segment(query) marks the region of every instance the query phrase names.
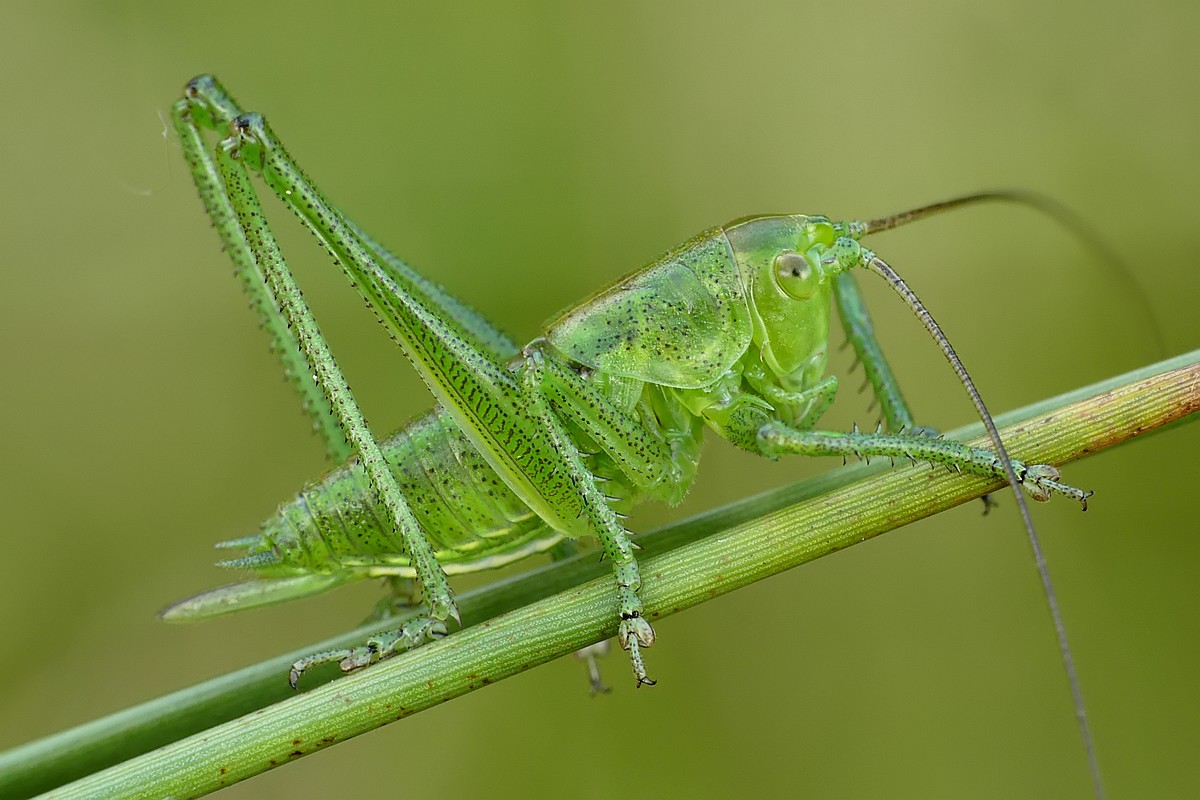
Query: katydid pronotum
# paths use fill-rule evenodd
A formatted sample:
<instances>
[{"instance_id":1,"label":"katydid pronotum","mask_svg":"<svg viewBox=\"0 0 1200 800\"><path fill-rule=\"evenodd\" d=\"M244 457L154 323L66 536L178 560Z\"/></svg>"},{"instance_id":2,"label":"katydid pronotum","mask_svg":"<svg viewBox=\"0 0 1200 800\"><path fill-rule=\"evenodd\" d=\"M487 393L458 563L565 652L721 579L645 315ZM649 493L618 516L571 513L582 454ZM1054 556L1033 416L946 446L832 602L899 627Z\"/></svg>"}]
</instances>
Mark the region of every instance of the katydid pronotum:
<instances>
[{"instance_id":1,"label":"katydid pronotum","mask_svg":"<svg viewBox=\"0 0 1200 800\"><path fill-rule=\"evenodd\" d=\"M446 634L448 620L460 618L446 575L504 565L578 537L596 538L615 575L614 621L639 685L652 684L641 653L656 637L643 612L635 547L623 521L632 504L646 497L678 503L695 477L702 433L707 427L741 448L772 458L785 454L881 457L919 462L1006 480L1015 493L1049 603L1098 795L1101 791L1091 737L1059 610L1023 494L1042 501L1060 493L1085 505L1089 493L1061 483L1056 468L1012 460L956 352L918 299L889 265L859 242L863 237L959 205L1013 194L974 195L869 222L835 222L819 215L750 216L704 232L562 313L522 348L472 309L411 269L341 214L304 175L259 115L243 112L213 77L190 80L172 117L203 202L295 388L338 467L284 503L258 534L220 544L246 552L222 565L254 571L256 578L198 594L163 611L167 620L191 620L290 600L367 578L386 578L399 603L413 578L422 591L425 613L397 630L376 636L357 648L315 654L296 663L289 678L294 686L305 668L336 660L348 672ZM427 384L439 406L382 441L372 435L280 252L250 180L253 172L293 211L346 273ZM984 421L994 449L974 448L938 437L915 423L882 355L852 273L858 267L880 274L904 298L944 352ZM839 385L825 370L833 301L881 408L881 430L843 433L815 429ZM225 137L210 149L201 134L207 129Z\"/></svg>"}]
</instances>

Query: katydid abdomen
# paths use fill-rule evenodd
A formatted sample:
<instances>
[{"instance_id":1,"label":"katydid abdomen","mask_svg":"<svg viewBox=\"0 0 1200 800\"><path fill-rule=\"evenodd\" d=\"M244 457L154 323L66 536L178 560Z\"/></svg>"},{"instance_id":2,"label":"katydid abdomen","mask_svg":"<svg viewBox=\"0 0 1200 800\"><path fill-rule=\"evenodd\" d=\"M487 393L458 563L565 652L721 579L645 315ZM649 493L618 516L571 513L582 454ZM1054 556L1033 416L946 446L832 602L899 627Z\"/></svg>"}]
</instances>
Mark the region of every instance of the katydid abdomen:
<instances>
[{"instance_id":1,"label":"katydid abdomen","mask_svg":"<svg viewBox=\"0 0 1200 800\"><path fill-rule=\"evenodd\" d=\"M259 533L217 544L218 548L243 550L243 555L220 562L221 566L254 573L254 580L210 590L173 604L161 614L167 621L198 620L242 610L284 602L358 580L389 577L412 578L417 574L405 549L387 524L387 513L355 456L284 501L262 524ZM549 526L512 491L443 409L435 409L411 421L379 445L445 571L451 575L496 568L551 549L566 537ZM601 451L587 458L588 467L613 495L613 505L624 512L648 495L625 478L615 463ZM642 414L653 414L664 400L657 387L634 387ZM687 445L676 443L677 451L687 454L689 468L683 471L689 481L694 476L700 429L696 427ZM630 383L594 376L593 381L610 389L606 394L629 394ZM663 486L668 499L679 499L687 488L675 482ZM587 434L574 432L584 442Z\"/></svg>"},{"instance_id":2,"label":"katydid abdomen","mask_svg":"<svg viewBox=\"0 0 1200 800\"><path fill-rule=\"evenodd\" d=\"M254 572L257 580L211 590L171 605L162 615L167 620L200 619L249 608L283 602L357 580L392 576L410 578L416 573L402 543L395 538L377 493L372 489L358 458L353 457L281 504L254 535L221 543L222 548L244 548L244 555L220 563L224 566ZM444 569L453 574L497 567L551 548L562 538L523 503L487 464L448 415L436 409L413 420L380 443L392 473L406 494Z\"/></svg>"}]
</instances>

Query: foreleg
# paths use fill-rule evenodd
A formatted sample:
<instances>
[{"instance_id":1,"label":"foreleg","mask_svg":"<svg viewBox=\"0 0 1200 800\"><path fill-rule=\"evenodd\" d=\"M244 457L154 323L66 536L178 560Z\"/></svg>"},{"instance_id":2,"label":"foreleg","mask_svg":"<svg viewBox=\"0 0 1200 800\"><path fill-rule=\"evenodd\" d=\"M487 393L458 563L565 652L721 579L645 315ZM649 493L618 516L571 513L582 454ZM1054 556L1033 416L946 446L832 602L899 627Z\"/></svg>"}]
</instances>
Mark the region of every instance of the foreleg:
<instances>
[{"instance_id":1,"label":"foreleg","mask_svg":"<svg viewBox=\"0 0 1200 800\"><path fill-rule=\"evenodd\" d=\"M809 431L796 430L772 421L758 430L760 453L772 457L788 454L812 456L838 456L865 459L876 457L927 463L999 480L1007 480L1004 465L993 451L969 446L960 442L920 435L881 433ZM1013 458L1011 464L1019 482L1030 497L1043 502L1057 493L1080 502L1086 510L1086 500L1092 494L1059 482L1060 472L1051 465L1028 465Z\"/></svg>"}]
</instances>

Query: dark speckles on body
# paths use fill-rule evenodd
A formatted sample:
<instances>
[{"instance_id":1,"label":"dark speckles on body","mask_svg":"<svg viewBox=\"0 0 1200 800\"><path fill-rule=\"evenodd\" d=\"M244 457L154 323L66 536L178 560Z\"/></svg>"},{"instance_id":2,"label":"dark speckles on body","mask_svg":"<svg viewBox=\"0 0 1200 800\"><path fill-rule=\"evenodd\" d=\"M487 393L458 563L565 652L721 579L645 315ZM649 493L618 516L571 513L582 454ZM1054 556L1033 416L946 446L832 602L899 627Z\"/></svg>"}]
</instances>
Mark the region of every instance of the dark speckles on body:
<instances>
[{"instance_id":1,"label":"dark speckles on body","mask_svg":"<svg viewBox=\"0 0 1200 800\"><path fill-rule=\"evenodd\" d=\"M418 418L380 445L385 459L420 523L444 562L475 558L508 544L552 535L543 522L511 491L447 415L436 410ZM407 564L407 557L400 543L391 535L386 514L356 458L298 494L264 525L263 540L249 552L277 551L283 564L316 570Z\"/></svg>"}]
</instances>

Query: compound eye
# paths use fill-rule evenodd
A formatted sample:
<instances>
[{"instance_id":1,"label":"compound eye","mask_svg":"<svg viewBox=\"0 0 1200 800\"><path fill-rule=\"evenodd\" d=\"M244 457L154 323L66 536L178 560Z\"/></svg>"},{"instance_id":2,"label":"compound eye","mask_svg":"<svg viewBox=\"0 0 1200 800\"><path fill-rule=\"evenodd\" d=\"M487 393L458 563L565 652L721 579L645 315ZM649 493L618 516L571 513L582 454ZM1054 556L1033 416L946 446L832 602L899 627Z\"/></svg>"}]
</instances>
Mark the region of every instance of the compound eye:
<instances>
[{"instance_id":1,"label":"compound eye","mask_svg":"<svg viewBox=\"0 0 1200 800\"><path fill-rule=\"evenodd\" d=\"M791 298L798 300L806 300L814 294L818 286L818 279L817 272L809 261L801 254L791 251L785 251L776 257L774 263L774 273L776 282L780 289Z\"/></svg>"}]
</instances>

